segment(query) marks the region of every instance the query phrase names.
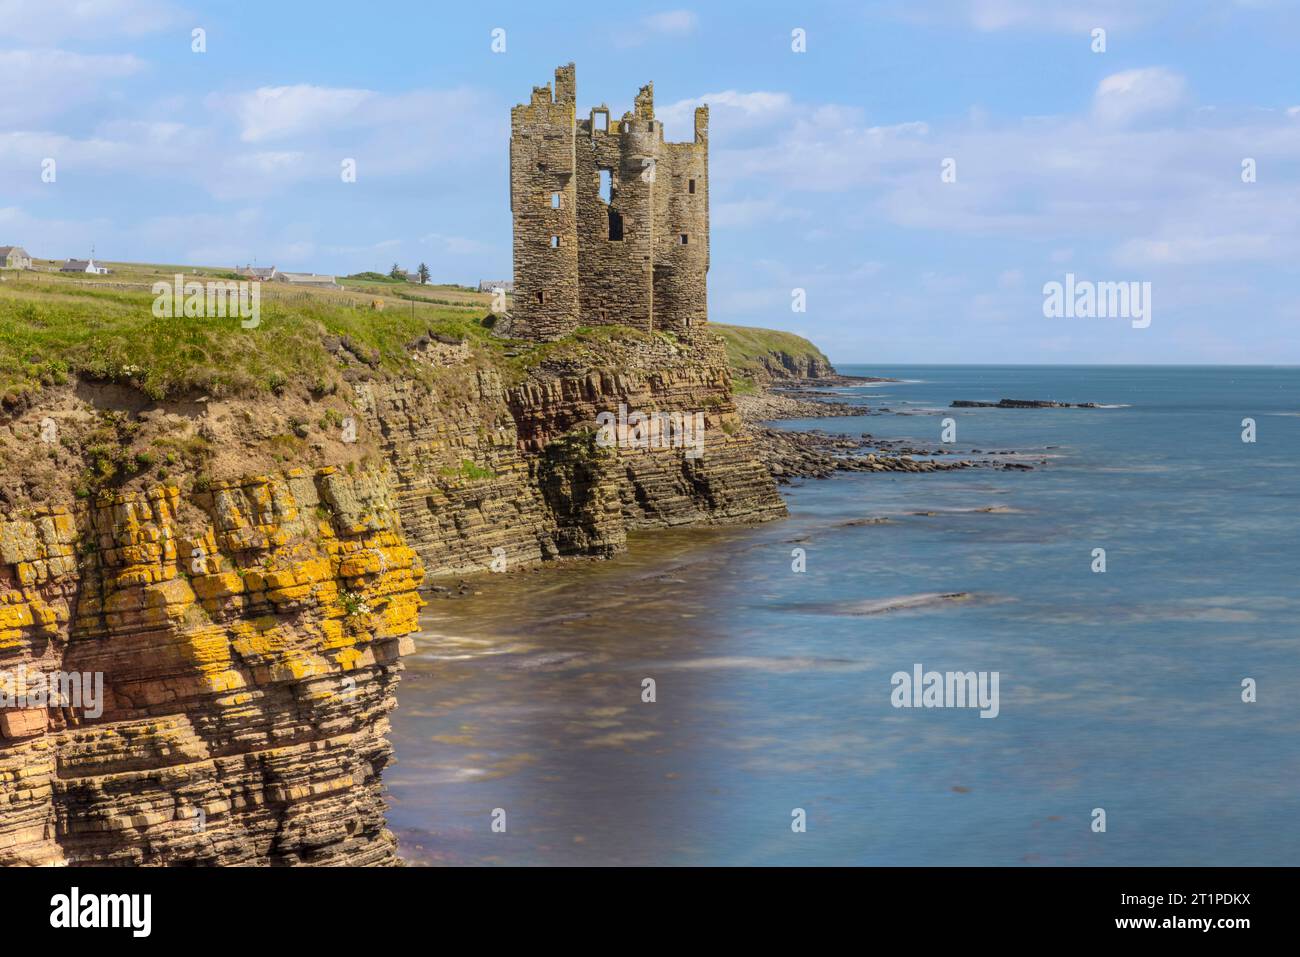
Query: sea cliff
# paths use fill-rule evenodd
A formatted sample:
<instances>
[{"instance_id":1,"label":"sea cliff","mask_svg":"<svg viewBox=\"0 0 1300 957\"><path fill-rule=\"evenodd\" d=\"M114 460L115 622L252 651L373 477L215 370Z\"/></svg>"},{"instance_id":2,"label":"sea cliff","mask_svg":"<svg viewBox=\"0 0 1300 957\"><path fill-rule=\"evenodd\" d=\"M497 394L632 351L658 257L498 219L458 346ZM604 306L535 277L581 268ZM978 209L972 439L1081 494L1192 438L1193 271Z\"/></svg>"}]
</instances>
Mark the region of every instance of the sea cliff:
<instances>
[{"instance_id":1,"label":"sea cliff","mask_svg":"<svg viewBox=\"0 0 1300 957\"><path fill-rule=\"evenodd\" d=\"M270 389L150 389L147 367L73 369L7 400L0 435L7 466L0 478L0 679L9 681L0 717L0 864L396 864L395 843L385 826L380 777L392 754L385 733L422 600L420 588L442 577L497 572L568 558L607 556L625 548L629 528L762 521L784 516L785 506L737 413L724 344L706 328L679 337L607 331L530 352L444 331L411 337L396 358L346 336L320 335L329 362L310 381L274 380ZM621 405L638 412L703 416L704 450L600 442L594 420Z\"/></svg>"}]
</instances>

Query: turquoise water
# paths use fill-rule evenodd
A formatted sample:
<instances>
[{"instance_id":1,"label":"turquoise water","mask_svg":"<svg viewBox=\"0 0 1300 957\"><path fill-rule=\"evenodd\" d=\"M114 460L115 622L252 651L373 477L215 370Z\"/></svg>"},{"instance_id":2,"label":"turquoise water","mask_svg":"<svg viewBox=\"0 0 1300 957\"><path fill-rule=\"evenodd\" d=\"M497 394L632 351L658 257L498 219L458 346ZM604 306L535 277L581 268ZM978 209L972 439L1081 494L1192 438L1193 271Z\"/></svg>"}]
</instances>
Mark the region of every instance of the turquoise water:
<instances>
[{"instance_id":1,"label":"turquoise water","mask_svg":"<svg viewBox=\"0 0 1300 957\"><path fill-rule=\"evenodd\" d=\"M392 826L410 863L1254 865L1300 863L1300 640L1296 578L1300 565L1300 369L960 367L842 368L908 380L843 390L846 401L908 413L786 423L938 445L942 417L957 421L956 450L1015 450L1037 465L1032 473L983 470L914 475L848 473L786 489L791 519L759 527L644 534L620 560L478 579L476 596L432 602L392 720L398 764L385 772ZM890 676L919 664L938 671L998 671L1001 712L990 721L971 708L894 709ZM950 400L1006 398L1104 402L1113 409L947 410ZM966 593L965 599L872 614L870 602L937 593ZM1256 420L1257 442L1241 442L1242 418ZM1242 703L1242 679L1256 680L1258 702ZM792 809L807 812L807 833L791 832ZM1107 572L1091 572L1093 548L1106 549ZM641 702L643 678L655 678L656 702ZM1106 833L1092 832L1093 808L1105 808ZM807 572L792 572L792 549L804 548ZM506 833L490 830L494 808L506 811Z\"/></svg>"}]
</instances>

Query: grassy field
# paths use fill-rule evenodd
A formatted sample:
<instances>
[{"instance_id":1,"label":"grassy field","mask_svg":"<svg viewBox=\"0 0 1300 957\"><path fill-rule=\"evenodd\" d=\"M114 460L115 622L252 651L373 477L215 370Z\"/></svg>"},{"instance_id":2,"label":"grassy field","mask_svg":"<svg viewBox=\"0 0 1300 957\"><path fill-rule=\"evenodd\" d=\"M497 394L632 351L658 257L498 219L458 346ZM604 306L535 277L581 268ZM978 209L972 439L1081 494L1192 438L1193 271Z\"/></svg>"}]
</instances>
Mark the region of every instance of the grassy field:
<instances>
[{"instance_id":1,"label":"grassy field","mask_svg":"<svg viewBox=\"0 0 1300 957\"><path fill-rule=\"evenodd\" d=\"M0 403L12 409L43 389L65 383L73 376L130 385L156 401L197 394L251 397L288 388L318 393L338 387L338 344L382 374L422 377L429 368L413 360L407 346L427 333L471 341L491 353L494 366L521 374L528 365L597 343L603 338L637 336L624 328L581 329L562 343L533 344L507 341L491 334L491 295L452 285L423 285L380 278L342 279L339 288L292 287L271 281L261 285L261 323L254 329L243 329L238 318L154 318L154 282L171 281L177 273L198 281L238 279L229 269L107 262L111 275L62 274L45 269L56 264L38 261L36 271L0 271ZM712 324L710 328L723 335L739 392L751 389L762 367L757 357L770 352L822 356L814 345L795 335L767 330Z\"/></svg>"},{"instance_id":2,"label":"grassy field","mask_svg":"<svg viewBox=\"0 0 1300 957\"><path fill-rule=\"evenodd\" d=\"M130 383L155 400L201 391L212 395L252 395L298 383L314 390L327 386L337 363L327 345L330 339L345 340L350 350L369 359L380 369L405 375L417 372L405 346L427 332L478 341L502 349L485 324L491 297L455 287L347 281L341 289L291 287L277 283L261 284L261 325L245 330L237 318L154 318L152 283L171 280L178 272L200 281L238 278L226 270L176 266L105 263L113 270L111 276L4 271L0 283L0 400L11 406L27 393L66 381L70 374Z\"/></svg>"}]
</instances>

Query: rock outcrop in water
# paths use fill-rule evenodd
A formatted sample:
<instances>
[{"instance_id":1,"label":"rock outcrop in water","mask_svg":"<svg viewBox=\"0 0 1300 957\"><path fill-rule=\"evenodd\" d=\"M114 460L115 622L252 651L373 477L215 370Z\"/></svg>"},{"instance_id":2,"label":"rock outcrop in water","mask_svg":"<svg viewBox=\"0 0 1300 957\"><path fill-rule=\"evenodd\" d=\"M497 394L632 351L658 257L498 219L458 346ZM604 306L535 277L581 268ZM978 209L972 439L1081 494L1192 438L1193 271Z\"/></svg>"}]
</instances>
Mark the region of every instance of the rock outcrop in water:
<instances>
[{"instance_id":1,"label":"rock outcrop in water","mask_svg":"<svg viewBox=\"0 0 1300 957\"><path fill-rule=\"evenodd\" d=\"M1100 408L1098 404L1093 402L1077 403L1060 402L1049 400L1021 400L1004 398L995 403L986 401L962 400L955 400L951 402L950 407L957 408L992 408L1015 409L1038 408Z\"/></svg>"},{"instance_id":2,"label":"rock outcrop in water","mask_svg":"<svg viewBox=\"0 0 1300 957\"><path fill-rule=\"evenodd\" d=\"M5 446L57 467L54 487L7 484L0 514L0 676L12 682L0 718L0 864L395 864L395 843L385 828L379 776L392 754L385 735L404 651L409 650L424 578L505 568L568 556L602 556L624 548L628 528L763 520L784 515L784 504L735 412L725 356L714 337L701 335L606 342L534 367L517 383L458 343L423 342L412 346L440 370L435 384L382 377L361 362L349 365L359 422L354 456L338 465L268 469L262 447L293 447L318 458L355 447L281 440L281 433L316 435L283 400L177 410L124 405L106 393L66 390L50 401L79 403L69 415L147 425L167 435L215 437L228 446L223 475L181 474L163 483L138 480L73 498L73 463L66 448L29 441ZM693 460L680 448L605 448L594 439L593 419L621 404L646 412L702 413L705 454ZM52 703L30 693L38 675L88 676L103 675L102 700L80 695ZM33 436L45 409L37 405L6 425L10 436ZM241 478L240 464L266 473Z\"/></svg>"}]
</instances>

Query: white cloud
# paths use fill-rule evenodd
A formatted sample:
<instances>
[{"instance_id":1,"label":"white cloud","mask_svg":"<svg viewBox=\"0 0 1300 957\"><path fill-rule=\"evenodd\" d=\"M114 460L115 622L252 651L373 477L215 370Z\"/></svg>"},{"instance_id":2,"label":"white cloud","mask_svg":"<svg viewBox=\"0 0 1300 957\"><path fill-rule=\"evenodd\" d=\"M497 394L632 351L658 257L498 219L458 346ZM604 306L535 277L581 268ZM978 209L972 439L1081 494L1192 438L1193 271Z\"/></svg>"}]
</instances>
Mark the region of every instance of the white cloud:
<instances>
[{"instance_id":1,"label":"white cloud","mask_svg":"<svg viewBox=\"0 0 1300 957\"><path fill-rule=\"evenodd\" d=\"M613 45L623 48L637 47L658 38L681 38L693 34L698 26L698 16L693 12L682 8L648 15L619 27L612 37Z\"/></svg>"},{"instance_id":2,"label":"white cloud","mask_svg":"<svg viewBox=\"0 0 1300 957\"><path fill-rule=\"evenodd\" d=\"M131 55L88 55L59 50L0 50L0 89L5 92L0 98L0 122L17 126L33 121L46 122L53 116L73 107L94 105L106 98L103 86L107 81L133 75L144 69L144 62Z\"/></svg>"},{"instance_id":3,"label":"white cloud","mask_svg":"<svg viewBox=\"0 0 1300 957\"><path fill-rule=\"evenodd\" d=\"M811 213L805 205L801 206L795 202L770 198L747 198L738 200L714 203L710 213L710 224L712 228L732 228L747 227L766 222L773 223L795 221L805 221L811 218Z\"/></svg>"},{"instance_id":4,"label":"white cloud","mask_svg":"<svg viewBox=\"0 0 1300 957\"><path fill-rule=\"evenodd\" d=\"M1091 28L1100 27L1110 30L1135 28L1155 21L1171 9L1171 0L1145 0L1144 4L1129 0L1072 0L1068 3L1061 0L931 0L925 4L917 4L908 0L894 0L883 5L883 10L902 20L932 26L961 26L987 33L1014 30L1032 32L1079 33L1086 38Z\"/></svg>"},{"instance_id":5,"label":"white cloud","mask_svg":"<svg viewBox=\"0 0 1300 957\"><path fill-rule=\"evenodd\" d=\"M794 104L789 93L762 91L744 92L733 90L725 90L656 107L656 116L664 123L666 140L675 141L690 140L693 136L694 109L707 104L710 110L710 138L715 141L719 135L724 139L738 132L767 126L790 116Z\"/></svg>"},{"instance_id":6,"label":"white cloud","mask_svg":"<svg viewBox=\"0 0 1300 957\"><path fill-rule=\"evenodd\" d=\"M1113 257L1118 264L1133 267L1214 265L1220 263L1290 258L1295 248L1294 237L1289 241L1282 241L1279 237L1263 234L1234 233L1219 235L1182 236L1130 239L1120 244Z\"/></svg>"},{"instance_id":7,"label":"white cloud","mask_svg":"<svg viewBox=\"0 0 1300 957\"><path fill-rule=\"evenodd\" d=\"M264 87L245 93L227 96L213 95L208 100L210 107L229 110L234 113L241 125L240 139L250 143L299 135L306 132L356 123L366 119L360 108L378 96L368 90L324 87L306 84L292 86Z\"/></svg>"},{"instance_id":8,"label":"white cloud","mask_svg":"<svg viewBox=\"0 0 1300 957\"><path fill-rule=\"evenodd\" d=\"M52 44L68 39L100 39L106 37L135 37L164 29L179 23L180 11L164 0L0 0L0 39L36 44Z\"/></svg>"},{"instance_id":9,"label":"white cloud","mask_svg":"<svg viewBox=\"0 0 1300 957\"><path fill-rule=\"evenodd\" d=\"M1140 119L1148 119L1186 104L1186 81L1182 75L1161 67L1149 67L1120 72L1103 78L1096 89L1093 102L1093 114L1100 121L1114 125L1126 125Z\"/></svg>"},{"instance_id":10,"label":"white cloud","mask_svg":"<svg viewBox=\"0 0 1300 957\"><path fill-rule=\"evenodd\" d=\"M694 12L683 9L679 9L650 15L641 20L644 28L654 33L675 36L685 35L694 32L698 24L698 18Z\"/></svg>"}]
</instances>

